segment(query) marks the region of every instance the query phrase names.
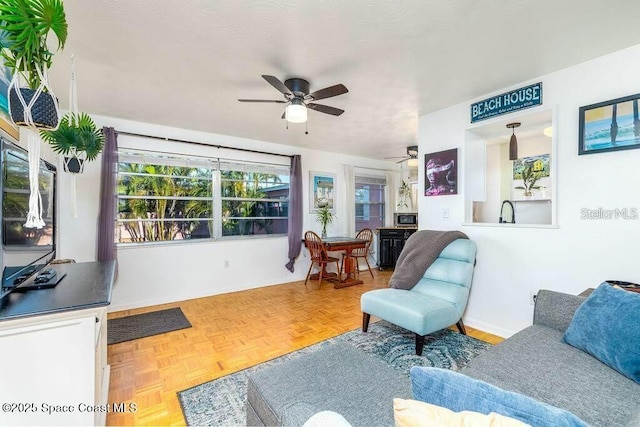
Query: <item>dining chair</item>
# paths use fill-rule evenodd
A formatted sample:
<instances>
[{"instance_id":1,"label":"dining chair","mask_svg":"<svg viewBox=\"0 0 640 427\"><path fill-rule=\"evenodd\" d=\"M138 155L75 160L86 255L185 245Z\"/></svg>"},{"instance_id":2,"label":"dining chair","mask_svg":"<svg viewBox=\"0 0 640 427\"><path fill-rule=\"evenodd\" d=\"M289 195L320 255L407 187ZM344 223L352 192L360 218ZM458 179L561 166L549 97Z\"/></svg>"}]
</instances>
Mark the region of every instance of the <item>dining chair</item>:
<instances>
[{"instance_id":1,"label":"dining chair","mask_svg":"<svg viewBox=\"0 0 640 427\"><path fill-rule=\"evenodd\" d=\"M351 253L351 257L355 265L355 270L356 274L359 274L359 269L358 258L364 258L372 278L374 277L372 270L368 261L368 257L370 249L373 239L373 231L369 228L364 228L357 233L356 236L357 239L367 240L366 246L359 248L353 249ZM341 274L344 267L345 257L346 259L346 254L343 253L342 257Z\"/></svg>"},{"instance_id":2,"label":"dining chair","mask_svg":"<svg viewBox=\"0 0 640 427\"><path fill-rule=\"evenodd\" d=\"M340 274L339 259L335 257L328 256L324 243L320 237L314 231L307 231L305 234L305 244L309 251L311 259L311 263L305 281L305 287L310 276L314 264L318 264L320 269L319 274L319 283L321 283L324 270L327 264L335 262L338 274Z\"/></svg>"}]
</instances>

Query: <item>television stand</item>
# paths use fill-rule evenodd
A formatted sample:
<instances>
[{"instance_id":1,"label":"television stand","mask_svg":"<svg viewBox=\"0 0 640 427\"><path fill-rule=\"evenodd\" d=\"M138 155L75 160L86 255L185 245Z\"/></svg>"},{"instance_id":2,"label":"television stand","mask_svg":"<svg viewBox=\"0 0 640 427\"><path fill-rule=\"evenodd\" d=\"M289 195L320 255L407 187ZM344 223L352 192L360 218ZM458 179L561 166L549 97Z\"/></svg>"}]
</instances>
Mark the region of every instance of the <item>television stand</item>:
<instances>
[{"instance_id":1,"label":"television stand","mask_svg":"<svg viewBox=\"0 0 640 427\"><path fill-rule=\"evenodd\" d=\"M115 270L115 261L54 265L59 277L66 273L64 280L55 288L36 292L8 293L0 302L0 366L5 367L0 375L0 402L34 402L38 411L8 412L0 413L0 425L36 425L105 426L110 370L107 360L107 308L110 302ZM69 412L57 411L45 411L40 405L45 403L50 404L49 409L55 409L53 405L68 405Z\"/></svg>"}]
</instances>

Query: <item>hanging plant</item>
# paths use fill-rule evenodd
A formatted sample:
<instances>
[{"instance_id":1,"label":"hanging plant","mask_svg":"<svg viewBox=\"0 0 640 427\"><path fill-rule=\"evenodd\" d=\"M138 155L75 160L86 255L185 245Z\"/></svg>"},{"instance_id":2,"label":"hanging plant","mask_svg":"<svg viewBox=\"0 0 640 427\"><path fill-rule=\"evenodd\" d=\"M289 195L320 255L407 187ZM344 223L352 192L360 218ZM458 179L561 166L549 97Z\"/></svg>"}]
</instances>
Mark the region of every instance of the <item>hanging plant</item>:
<instances>
[{"instance_id":1,"label":"hanging plant","mask_svg":"<svg viewBox=\"0 0 640 427\"><path fill-rule=\"evenodd\" d=\"M411 200L412 192L410 185L404 180L403 180L401 185L398 189L398 199L397 208L408 208L408 202Z\"/></svg>"},{"instance_id":2,"label":"hanging plant","mask_svg":"<svg viewBox=\"0 0 640 427\"><path fill-rule=\"evenodd\" d=\"M91 161L95 160L104 147L104 135L101 129L98 129L90 116L85 113L67 113L61 120L58 129L51 131L40 131L42 139L50 144L54 152L65 156L64 163L65 167L65 171L75 173L82 173L85 161Z\"/></svg>"},{"instance_id":3,"label":"hanging plant","mask_svg":"<svg viewBox=\"0 0 640 427\"><path fill-rule=\"evenodd\" d=\"M58 124L58 103L48 84L48 71L52 64L52 59L55 52L49 50L47 40L51 33L55 34L58 42L56 51L63 49L67 36L67 23L62 0L0 0L0 55L12 73L13 78L9 86L9 106L12 119L17 125L32 126L43 128L55 128ZM28 87L21 87L21 80L26 83Z\"/></svg>"}]
</instances>

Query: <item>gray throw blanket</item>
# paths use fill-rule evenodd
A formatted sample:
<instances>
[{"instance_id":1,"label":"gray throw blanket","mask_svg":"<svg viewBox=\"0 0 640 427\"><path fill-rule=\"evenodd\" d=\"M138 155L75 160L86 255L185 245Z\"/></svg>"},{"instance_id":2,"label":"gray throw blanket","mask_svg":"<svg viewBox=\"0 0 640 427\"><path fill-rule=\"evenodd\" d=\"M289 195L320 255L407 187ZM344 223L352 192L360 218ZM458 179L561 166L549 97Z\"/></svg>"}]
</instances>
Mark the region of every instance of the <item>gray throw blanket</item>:
<instances>
[{"instance_id":1,"label":"gray throw blanket","mask_svg":"<svg viewBox=\"0 0 640 427\"><path fill-rule=\"evenodd\" d=\"M423 276L426 271L438 257L444 248L453 241L460 238L468 239L467 235L459 231L446 231L422 230L416 232L409 237L396 263L394 272L389 282L389 287L394 288L408 290L412 289Z\"/></svg>"}]
</instances>

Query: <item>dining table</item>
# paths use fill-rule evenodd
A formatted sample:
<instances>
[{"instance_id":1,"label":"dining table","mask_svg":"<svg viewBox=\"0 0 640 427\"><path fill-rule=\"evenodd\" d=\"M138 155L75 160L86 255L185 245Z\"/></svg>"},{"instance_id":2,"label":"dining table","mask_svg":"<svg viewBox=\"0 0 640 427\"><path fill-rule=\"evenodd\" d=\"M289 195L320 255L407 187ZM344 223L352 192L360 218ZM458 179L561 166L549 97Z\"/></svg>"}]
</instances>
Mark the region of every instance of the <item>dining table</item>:
<instances>
[{"instance_id":1,"label":"dining table","mask_svg":"<svg viewBox=\"0 0 640 427\"><path fill-rule=\"evenodd\" d=\"M327 280L334 282L334 288L338 289L361 284L364 282L354 276L358 268L351 254L354 249L360 248L364 248L369 240L340 236L332 236L322 238L326 251L345 251L344 265L345 275L341 277L340 272L334 273L323 272L322 278L327 277ZM318 279L319 273L310 276L314 280Z\"/></svg>"}]
</instances>

